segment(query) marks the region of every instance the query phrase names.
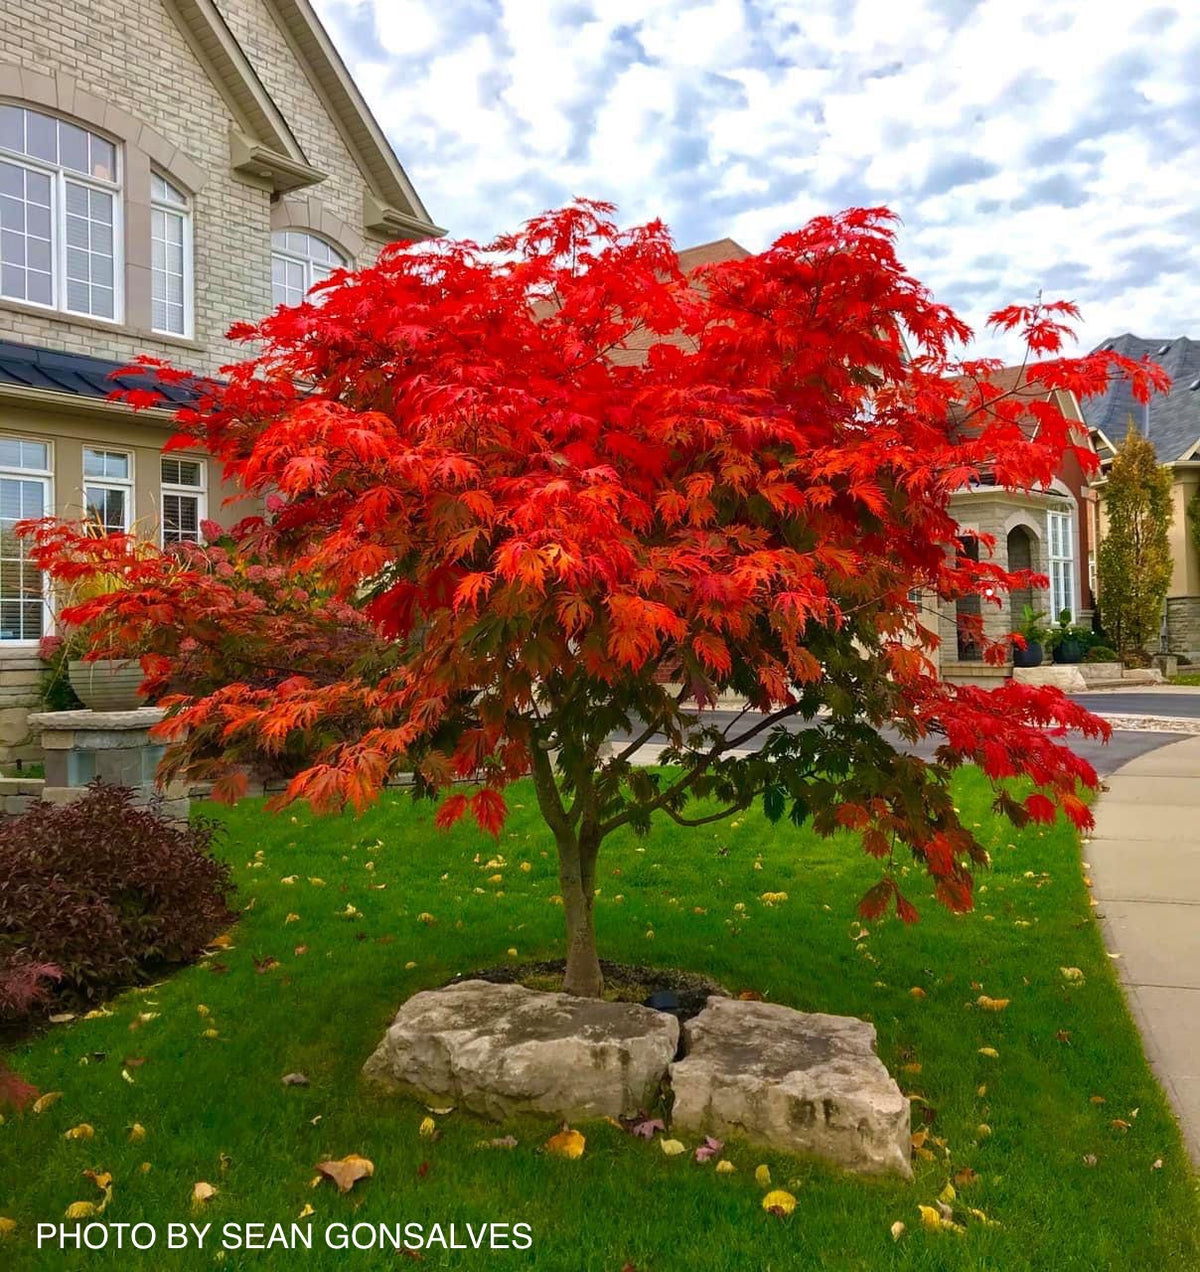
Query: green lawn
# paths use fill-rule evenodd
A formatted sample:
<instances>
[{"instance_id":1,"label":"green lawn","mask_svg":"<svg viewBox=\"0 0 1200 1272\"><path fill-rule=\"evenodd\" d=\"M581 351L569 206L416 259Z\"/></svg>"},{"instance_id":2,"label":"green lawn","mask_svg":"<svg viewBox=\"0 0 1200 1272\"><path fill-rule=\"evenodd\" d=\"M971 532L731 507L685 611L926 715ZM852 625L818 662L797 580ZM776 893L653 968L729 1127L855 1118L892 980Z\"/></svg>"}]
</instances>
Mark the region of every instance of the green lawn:
<instances>
[{"instance_id":1,"label":"green lawn","mask_svg":"<svg viewBox=\"0 0 1200 1272\"><path fill-rule=\"evenodd\" d=\"M479 1139L506 1133L460 1113L439 1117L440 1139L420 1138L423 1107L366 1090L356 1076L401 1000L481 965L555 956L562 927L553 857L528 792L516 789L514 815L498 846L465 826L446 836L432 829L430 808L393 797L358 820L265 815L253 801L223 813L243 911L231 948L151 989L117 998L113 1016L57 1027L9 1057L27 1078L63 1097L43 1114L12 1117L0 1129L0 1213L20 1223L0 1249L0 1264L14 1268L311 1268L408 1266L394 1255L320 1250L323 1226L335 1222L529 1222L535 1238L531 1253L426 1251L423 1265L653 1272L782 1269L1188 1269L1200 1267L1195 1183L1161 1094L1149 1073L1090 911L1075 835L1064 826L1020 833L988 820L986 784L968 772L957 791L968 820L983 823L996 866L982 879L976 913L955 918L936 907L915 872L908 889L922 904L922 923L908 930L889 918L860 940L853 906L875 869L845 839L824 842L753 813L734 823L690 832L660 824L646 842L626 836L605 846L598 911L603 954L620 960L690 968L794 1007L870 1017L878 1025L881 1055L914 1102L914 1128L927 1108L950 1156L918 1161L914 1181L864 1180L732 1142L725 1150L738 1172L724 1176L602 1124L586 1125L587 1153L572 1162L539 1151L554 1127L547 1122L516 1125L516 1150L478 1149ZM111 1171L115 1182L106 1221L214 1222L204 1253L35 1251L32 1226L98 1194L83 1169ZM214 1253L222 1223L294 1221L307 1203L314 1207L314 1252ZM918 1212L965 1166L979 1173L957 1204L979 1208L1000 1226L971 1225L964 1235L922 1231ZM345 1196L312 1183L315 1162L352 1153L373 1159L376 1174ZM799 1202L786 1221L763 1212L753 1169L762 1161ZM220 1189L200 1218L191 1206L192 1187L203 1179ZM81 1121L95 1126L94 1140L66 1140L63 1132ZM979 993L1012 1001L998 1014L974 1006ZM299 1069L312 1079L308 1088L281 1086L280 1075ZM759 896L786 891L788 900L769 908ZM1062 967L1082 968L1083 983L1069 984ZM133 1122L147 1131L139 1144L126 1139ZM900 1219L908 1232L895 1243L888 1229Z\"/></svg>"},{"instance_id":2,"label":"green lawn","mask_svg":"<svg viewBox=\"0 0 1200 1272\"><path fill-rule=\"evenodd\" d=\"M1175 685L1190 686L1200 686L1200 673L1192 672L1180 673L1170 679L1170 683Z\"/></svg>"}]
</instances>

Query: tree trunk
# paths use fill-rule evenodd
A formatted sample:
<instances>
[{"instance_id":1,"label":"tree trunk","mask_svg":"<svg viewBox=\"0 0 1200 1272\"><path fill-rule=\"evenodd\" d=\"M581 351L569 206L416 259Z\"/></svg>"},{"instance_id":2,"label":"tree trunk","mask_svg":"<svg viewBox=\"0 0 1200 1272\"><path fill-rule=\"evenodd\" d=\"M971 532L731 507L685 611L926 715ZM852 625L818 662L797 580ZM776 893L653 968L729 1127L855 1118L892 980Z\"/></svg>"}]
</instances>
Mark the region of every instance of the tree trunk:
<instances>
[{"instance_id":1,"label":"tree trunk","mask_svg":"<svg viewBox=\"0 0 1200 1272\"><path fill-rule=\"evenodd\" d=\"M604 986L598 959L593 918L595 865L598 845L585 830L582 834L559 837L558 842L560 885L563 899L567 931L567 954L563 988L565 992L580 996L599 997Z\"/></svg>"}]
</instances>

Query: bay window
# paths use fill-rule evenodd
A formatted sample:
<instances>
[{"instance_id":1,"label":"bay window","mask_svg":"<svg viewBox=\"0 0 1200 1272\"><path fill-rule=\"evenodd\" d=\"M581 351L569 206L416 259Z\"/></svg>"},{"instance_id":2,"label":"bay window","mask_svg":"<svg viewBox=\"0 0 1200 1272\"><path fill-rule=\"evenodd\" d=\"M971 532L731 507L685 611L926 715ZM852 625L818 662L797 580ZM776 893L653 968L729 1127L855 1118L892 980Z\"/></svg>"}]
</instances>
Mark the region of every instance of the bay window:
<instances>
[{"instance_id":1,"label":"bay window","mask_svg":"<svg viewBox=\"0 0 1200 1272\"><path fill-rule=\"evenodd\" d=\"M163 545L184 542L199 543L201 539L200 525L206 515L204 506L205 492L205 463L196 459L162 456L161 461L161 534Z\"/></svg>"},{"instance_id":2,"label":"bay window","mask_svg":"<svg viewBox=\"0 0 1200 1272\"><path fill-rule=\"evenodd\" d=\"M1049 598L1050 618L1056 622L1063 610L1069 611L1073 622L1076 614L1074 543L1073 518L1069 511L1051 511L1047 513L1047 572L1050 581Z\"/></svg>"},{"instance_id":3,"label":"bay window","mask_svg":"<svg viewBox=\"0 0 1200 1272\"><path fill-rule=\"evenodd\" d=\"M0 297L92 318L118 320L121 316L120 190L117 147L109 140L69 122L17 105L0 104Z\"/></svg>"},{"instance_id":4,"label":"bay window","mask_svg":"<svg viewBox=\"0 0 1200 1272\"><path fill-rule=\"evenodd\" d=\"M132 456L127 452L84 447L83 457L85 516L98 534L128 533L132 523Z\"/></svg>"},{"instance_id":5,"label":"bay window","mask_svg":"<svg viewBox=\"0 0 1200 1272\"><path fill-rule=\"evenodd\" d=\"M48 631L48 614L43 577L29 558L27 543L15 534L15 525L23 519L46 517L50 511L51 454L49 443L6 436L0 438L0 642L36 642Z\"/></svg>"}]
</instances>

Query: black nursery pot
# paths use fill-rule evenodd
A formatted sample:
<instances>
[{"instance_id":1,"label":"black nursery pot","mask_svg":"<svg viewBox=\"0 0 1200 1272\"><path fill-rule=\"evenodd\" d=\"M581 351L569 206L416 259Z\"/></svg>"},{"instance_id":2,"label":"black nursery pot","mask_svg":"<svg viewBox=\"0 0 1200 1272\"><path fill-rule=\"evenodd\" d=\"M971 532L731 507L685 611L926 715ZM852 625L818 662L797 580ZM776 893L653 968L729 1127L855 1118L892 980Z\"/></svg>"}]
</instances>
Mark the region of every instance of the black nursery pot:
<instances>
[{"instance_id":1,"label":"black nursery pot","mask_svg":"<svg viewBox=\"0 0 1200 1272\"><path fill-rule=\"evenodd\" d=\"M1054 662L1058 664L1073 664L1081 662L1086 652L1084 643L1078 640L1068 639L1061 642L1055 649L1053 655Z\"/></svg>"},{"instance_id":2,"label":"black nursery pot","mask_svg":"<svg viewBox=\"0 0 1200 1272\"><path fill-rule=\"evenodd\" d=\"M1043 659L1043 652L1042 647L1038 642L1028 641L1024 650L1013 647L1013 663L1014 667L1031 668L1041 666Z\"/></svg>"}]
</instances>

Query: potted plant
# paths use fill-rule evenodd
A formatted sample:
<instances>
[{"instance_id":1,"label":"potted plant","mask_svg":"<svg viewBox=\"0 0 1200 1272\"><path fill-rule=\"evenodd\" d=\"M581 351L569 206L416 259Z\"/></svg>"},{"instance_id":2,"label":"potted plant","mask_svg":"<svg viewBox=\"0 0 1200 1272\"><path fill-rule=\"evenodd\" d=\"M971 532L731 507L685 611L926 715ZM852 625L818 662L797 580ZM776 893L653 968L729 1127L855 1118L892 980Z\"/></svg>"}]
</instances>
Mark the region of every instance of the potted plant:
<instances>
[{"instance_id":1,"label":"potted plant","mask_svg":"<svg viewBox=\"0 0 1200 1272\"><path fill-rule=\"evenodd\" d=\"M1073 624L1071 611L1065 608L1059 613L1058 622L1047 636L1047 643L1052 651L1053 661L1057 664L1073 664L1081 662L1091 643L1091 632L1087 629Z\"/></svg>"},{"instance_id":2,"label":"potted plant","mask_svg":"<svg viewBox=\"0 0 1200 1272\"><path fill-rule=\"evenodd\" d=\"M108 712L135 710L148 704L138 691L145 677L138 657L88 659L83 656L88 646L83 631L67 629L65 633L67 680L76 697L89 709ZM126 586L126 578L117 570L98 570L73 583L62 598L70 606L121 590Z\"/></svg>"},{"instance_id":3,"label":"potted plant","mask_svg":"<svg viewBox=\"0 0 1200 1272\"><path fill-rule=\"evenodd\" d=\"M1024 649L1020 648L1014 643L1013 654L1013 667L1031 668L1040 666L1043 660L1043 646L1049 636L1049 628L1046 622L1044 613L1034 610L1031 605L1026 604L1023 609L1022 620L1016 631L1024 639L1025 645Z\"/></svg>"}]
</instances>

